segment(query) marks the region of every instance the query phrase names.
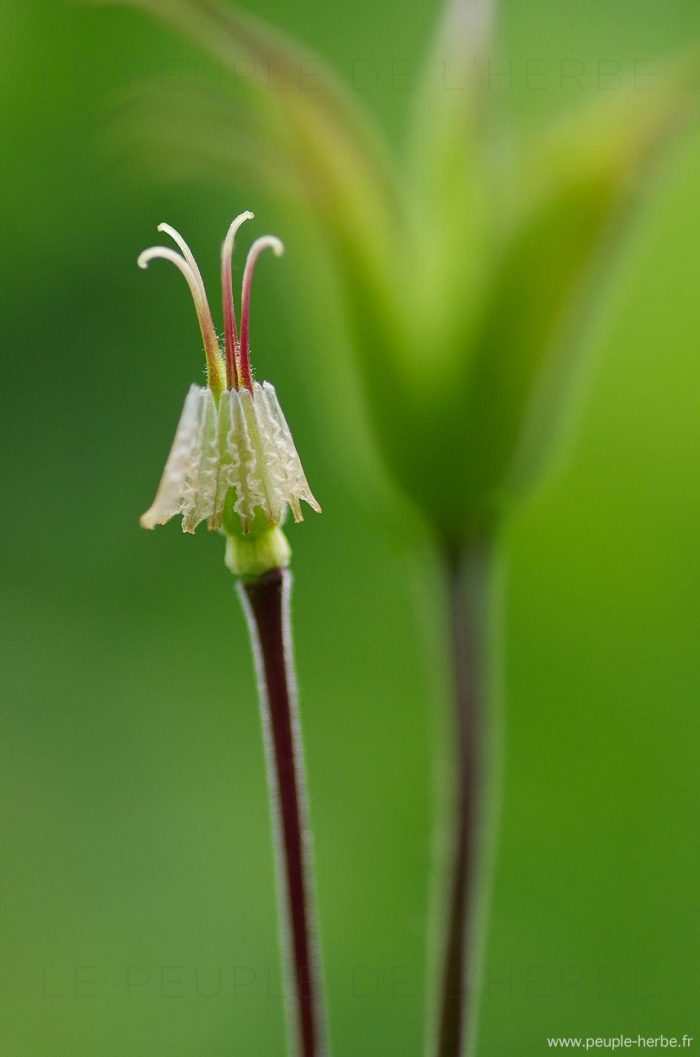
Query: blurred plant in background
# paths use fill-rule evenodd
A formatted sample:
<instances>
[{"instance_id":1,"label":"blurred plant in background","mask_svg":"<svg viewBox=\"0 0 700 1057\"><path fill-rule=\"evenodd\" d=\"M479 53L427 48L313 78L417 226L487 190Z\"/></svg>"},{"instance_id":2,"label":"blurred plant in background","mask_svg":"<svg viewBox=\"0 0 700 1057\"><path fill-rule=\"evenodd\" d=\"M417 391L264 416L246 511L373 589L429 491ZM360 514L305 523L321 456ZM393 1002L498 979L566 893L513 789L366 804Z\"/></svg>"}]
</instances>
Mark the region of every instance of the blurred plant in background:
<instances>
[{"instance_id":1,"label":"blurred plant in background","mask_svg":"<svg viewBox=\"0 0 700 1057\"><path fill-rule=\"evenodd\" d=\"M516 498L535 484L552 453L580 374L582 340L629 211L663 147L693 111L700 65L694 52L665 65L654 92L641 95L631 88L577 109L527 147L507 138L488 92L495 9L490 0L453 0L445 9L414 103L408 141L400 157L392 156L357 103L316 56L238 8L217 0L124 0L163 20L246 84L243 113L231 113L196 94L179 103L188 120L166 121L155 102L151 122L154 144L194 156L212 178L228 180L246 172L288 206L302 203L325 241L347 309L348 332L378 450L394 481L423 517L445 568L456 707L455 822L450 879L445 897L441 978L432 1044L439 1057L455 1057L474 1044L475 1017L468 1001L477 973L477 883L483 851L484 791L487 785L484 718L489 692L488 639L492 574L500 526ZM333 350L333 335L324 334L324 355Z\"/></svg>"}]
</instances>

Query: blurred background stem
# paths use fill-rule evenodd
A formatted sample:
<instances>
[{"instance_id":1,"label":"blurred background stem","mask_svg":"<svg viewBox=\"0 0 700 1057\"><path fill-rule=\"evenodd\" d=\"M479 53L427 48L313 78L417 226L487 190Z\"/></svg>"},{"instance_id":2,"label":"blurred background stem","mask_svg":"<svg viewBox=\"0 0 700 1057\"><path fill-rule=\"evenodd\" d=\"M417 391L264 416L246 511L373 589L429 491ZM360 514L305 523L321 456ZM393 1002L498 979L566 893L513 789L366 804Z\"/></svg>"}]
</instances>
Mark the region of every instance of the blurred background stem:
<instances>
[{"instance_id":1,"label":"blurred background stem","mask_svg":"<svg viewBox=\"0 0 700 1057\"><path fill-rule=\"evenodd\" d=\"M451 805L454 819L445 900L446 911L438 1011L437 1057L472 1057L474 1050L476 1010L483 928L481 918L486 912L486 846L483 821L490 778L490 767L487 736L491 607L494 559L492 543L478 540L463 550L449 553L445 559L447 619L452 667L454 706L451 731L454 742L454 786Z\"/></svg>"},{"instance_id":2,"label":"blurred background stem","mask_svg":"<svg viewBox=\"0 0 700 1057\"><path fill-rule=\"evenodd\" d=\"M290 1051L304 1057L322 1057L326 1054L321 975L317 954L314 891L306 801L304 761L297 705L290 619L291 574L286 570L276 568L255 579L240 584L239 591L247 616L256 663L268 768L268 779L275 830L281 926L284 966L288 974L286 986Z\"/></svg>"}]
</instances>

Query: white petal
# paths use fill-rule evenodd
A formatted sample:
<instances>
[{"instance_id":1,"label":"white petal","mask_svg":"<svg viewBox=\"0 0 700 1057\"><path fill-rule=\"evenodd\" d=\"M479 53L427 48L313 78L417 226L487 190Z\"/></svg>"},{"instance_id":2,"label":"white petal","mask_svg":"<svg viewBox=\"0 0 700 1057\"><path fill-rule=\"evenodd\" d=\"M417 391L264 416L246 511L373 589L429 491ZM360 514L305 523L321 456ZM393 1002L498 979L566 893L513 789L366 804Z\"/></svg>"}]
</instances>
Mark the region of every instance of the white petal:
<instances>
[{"instance_id":1,"label":"white petal","mask_svg":"<svg viewBox=\"0 0 700 1057\"><path fill-rule=\"evenodd\" d=\"M142 527L152 529L158 524L164 524L178 514L183 514L183 531L192 532L200 522L210 516L213 506L216 483L217 454L216 435L216 409L211 390L192 384L187 395L173 443L154 502L140 520Z\"/></svg>"},{"instance_id":2,"label":"white petal","mask_svg":"<svg viewBox=\"0 0 700 1057\"><path fill-rule=\"evenodd\" d=\"M192 450L190 462L183 486L181 497L182 527L184 532L193 532L201 522L210 518L214 510L218 465L217 420L217 410L212 392L208 388L202 390L198 408L198 419L195 445Z\"/></svg>"},{"instance_id":3,"label":"white petal","mask_svg":"<svg viewBox=\"0 0 700 1057\"><path fill-rule=\"evenodd\" d=\"M298 500L303 500L317 512L321 512L321 508L310 489L288 425L278 400L274 387L266 381L262 386L256 387L260 392L264 409L263 413L268 422L271 435L271 443L275 448L277 463L283 482L280 487L285 501L289 503L297 521L302 520Z\"/></svg>"}]
</instances>

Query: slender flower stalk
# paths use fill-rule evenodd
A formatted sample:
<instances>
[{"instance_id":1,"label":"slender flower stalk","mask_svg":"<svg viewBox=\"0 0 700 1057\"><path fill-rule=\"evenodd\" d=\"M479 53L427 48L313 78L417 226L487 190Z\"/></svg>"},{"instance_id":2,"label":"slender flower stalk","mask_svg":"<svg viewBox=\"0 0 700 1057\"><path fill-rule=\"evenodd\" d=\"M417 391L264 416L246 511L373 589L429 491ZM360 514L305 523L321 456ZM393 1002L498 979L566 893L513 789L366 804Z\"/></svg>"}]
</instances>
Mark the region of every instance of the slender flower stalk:
<instances>
[{"instance_id":1,"label":"slender flower stalk","mask_svg":"<svg viewBox=\"0 0 700 1057\"><path fill-rule=\"evenodd\" d=\"M244 578L238 589L248 621L258 674L273 820L277 830L277 851L282 938L286 953L290 1051L300 1057L322 1057L326 1055L321 976L315 939L314 891L311 878L310 835L306 809L305 780L292 655L289 604L291 575L286 568L292 554L281 526L289 509L296 522L303 520L301 501L321 511L307 482L292 436L272 385L255 381L251 370L250 309L253 272L262 250L271 249L278 257L283 251L282 243L272 235L257 239L250 249L244 271L241 300L241 327L239 340L232 289L232 259L236 234L253 213L243 212L232 221L221 249L221 276L224 324L224 350L220 348L200 271L186 241L166 223L159 226L179 246L180 254L167 247L151 247L137 259L142 268L158 257L176 265L186 279L192 295L202 335L207 365L207 387L191 385L154 502L140 520L143 527L151 529L181 514L183 531L193 533L201 522L226 536L226 563L231 572Z\"/></svg>"},{"instance_id":2,"label":"slender flower stalk","mask_svg":"<svg viewBox=\"0 0 700 1057\"><path fill-rule=\"evenodd\" d=\"M267 751L270 794L277 837L278 880L284 932L287 936L291 991L287 1000L290 1038L300 1040L299 1053L304 1057L321 1057L326 1052L321 998L321 975L317 953L309 827L306 808L305 777L291 642L290 611L291 575L288 570L274 569L255 580L240 583L239 591L248 619L256 662Z\"/></svg>"},{"instance_id":3,"label":"slender flower stalk","mask_svg":"<svg viewBox=\"0 0 700 1057\"><path fill-rule=\"evenodd\" d=\"M492 553L489 544L478 543L448 557L445 566L446 599L454 700L453 729L455 753L451 847L439 998L436 1057L471 1057L474 1051L477 1007L477 984L481 966L480 940L483 933L483 922L479 919L485 912L482 887L485 864L484 820L489 777L487 772L488 756L488 636L491 587Z\"/></svg>"}]
</instances>

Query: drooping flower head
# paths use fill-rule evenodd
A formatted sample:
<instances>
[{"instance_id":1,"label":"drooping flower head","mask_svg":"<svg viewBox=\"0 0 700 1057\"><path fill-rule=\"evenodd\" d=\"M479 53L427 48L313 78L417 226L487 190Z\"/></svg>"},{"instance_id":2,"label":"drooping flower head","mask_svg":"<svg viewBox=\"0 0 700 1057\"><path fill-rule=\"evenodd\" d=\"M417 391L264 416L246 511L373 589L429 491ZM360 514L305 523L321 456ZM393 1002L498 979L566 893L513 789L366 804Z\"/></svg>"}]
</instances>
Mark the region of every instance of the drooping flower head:
<instances>
[{"instance_id":1,"label":"drooping flower head","mask_svg":"<svg viewBox=\"0 0 700 1057\"><path fill-rule=\"evenodd\" d=\"M181 271L190 288L202 335L207 366L207 386L192 385L187 395L177 431L154 502L139 521L148 530L181 514L183 531L192 533L203 520L211 531L224 527L229 534L257 535L282 523L288 506L296 522L302 520L301 499L318 512L320 507L310 490L288 426L272 384L253 380L250 357L250 306L253 272L261 252L269 247L278 257L284 251L281 241L270 235L255 240L247 256L242 283L240 337L238 332L232 289L232 261L236 232L253 214L247 211L233 219L221 249L221 267L224 325L224 348L222 352L210 310L201 274L187 243L175 229L163 223L157 229L171 236L181 252L160 245L146 250L137 259L143 269L157 257L171 262Z\"/></svg>"}]
</instances>

